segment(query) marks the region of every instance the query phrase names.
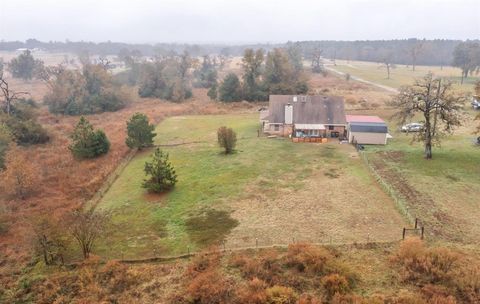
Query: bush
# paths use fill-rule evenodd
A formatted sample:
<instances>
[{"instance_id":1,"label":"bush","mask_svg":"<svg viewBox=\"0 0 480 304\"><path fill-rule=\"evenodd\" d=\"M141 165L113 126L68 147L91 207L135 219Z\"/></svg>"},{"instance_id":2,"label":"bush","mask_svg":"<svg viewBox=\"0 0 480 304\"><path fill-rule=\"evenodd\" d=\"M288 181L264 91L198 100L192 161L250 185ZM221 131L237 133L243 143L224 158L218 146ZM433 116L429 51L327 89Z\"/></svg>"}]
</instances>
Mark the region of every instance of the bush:
<instances>
[{"instance_id":1,"label":"bush","mask_svg":"<svg viewBox=\"0 0 480 304\"><path fill-rule=\"evenodd\" d=\"M415 283L444 283L450 281L453 273L452 271L459 258L458 254L446 248L426 248L423 242L417 238L411 238L402 242L399 248L392 258L392 261L401 267L400 273L404 281L407 281Z\"/></svg>"},{"instance_id":2,"label":"bush","mask_svg":"<svg viewBox=\"0 0 480 304\"><path fill-rule=\"evenodd\" d=\"M321 283L324 289L325 289L326 295L328 299L332 299L335 294L345 294L350 288L350 287L346 278L338 274L331 274L322 278Z\"/></svg>"},{"instance_id":3,"label":"bush","mask_svg":"<svg viewBox=\"0 0 480 304\"><path fill-rule=\"evenodd\" d=\"M69 148L74 156L78 158L92 158L108 153L110 147L110 143L107 138L105 134L102 130L94 130L92 125L90 123L86 118L82 116L79 121L74 130L73 134L71 136L72 142Z\"/></svg>"},{"instance_id":4,"label":"bush","mask_svg":"<svg viewBox=\"0 0 480 304\"><path fill-rule=\"evenodd\" d=\"M146 115L141 113L135 113L130 119L127 123L127 134L126 145L130 148L136 148L141 149L147 147L153 146L153 139L156 135L154 132L155 126L149 123L148 119Z\"/></svg>"},{"instance_id":5,"label":"bush","mask_svg":"<svg viewBox=\"0 0 480 304\"><path fill-rule=\"evenodd\" d=\"M126 106L130 99L129 95L123 91L121 87L115 84L111 75L100 65L89 64L84 64L82 71L74 70L58 69L52 76L50 91L44 96L44 103L48 105L50 112L71 115L88 114L99 113L107 111L116 111Z\"/></svg>"},{"instance_id":6,"label":"bush","mask_svg":"<svg viewBox=\"0 0 480 304\"><path fill-rule=\"evenodd\" d=\"M0 171L5 168L4 163L5 159L5 155L12 140L13 139L9 129L8 128L5 124L0 124Z\"/></svg>"},{"instance_id":7,"label":"bush","mask_svg":"<svg viewBox=\"0 0 480 304\"><path fill-rule=\"evenodd\" d=\"M261 304L266 303L267 299L267 295L266 290L268 286L264 281L259 279L255 277L252 280L248 281L246 285L242 287L237 290L237 297L238 303L247 304Z\"/></svg>"},{"instance_id":8,"label":"bush","mask_svg":"<svg viewBox=\"0 0 480 304\"><path fill-rule=\"evenodd\" d=\"M219 146L225 149L225 154L229 154L232 153L235 147L237 139L236 138L236 133L230 128L228 128L224 126L221 126L217 131L217 138Z\"/></svg>"},{"instance_id":9,"label":"bush","mask_svg":"<svg viewBox=\"0 0 480 304\"><path fill-rule=\"evenodd\" d=\"M215 84L211 86L207 93L207 96L212 100L217 100L217 94L218 96L217 89L217 85Z\"/></svg>"},{"instance_id":10,"label":"bush","mask_svg":"<svg viewBox=\"0 0 480 304\"><path fill-rule=\"evenodd\" d=\"M35 121L30 119L26 120L21 120L15 117L16 116L11 116L5 120L5 123L8 127L13 137L18 144L39 144L47 142L50 139L45 129L39 124Z\"/></svg>"},{"instance_id":11,"label":"bush","mask_svg":"<svg viewBox=\"0 0 480 304\"><path fill-rule=\"evenodd\" d=\"M294 267L300 272L308 271L308 272L321 275L325 273L327 263L334 257L325 249L320 247L316 247L309 244L298 243L289 245L287 253L285 260L285 264L290 267Z\"/></svg>"},{"instance_id":12,"label":"bush","mask_svg":"<svg viewBox=\"0 0 480 304\"><path fill-rule=\"evenodd\" d=\"M293 304L297 302L298 297L294 290L288 287L280 286L276 285L266 290L267 299L266 303L271 304Z\"/></svg>"},{"instance_id":13,"label":"bush","mask_svg":"<svg viewBox=\"0 0 480 304\"><path fill-rule=\"evenodd\" d=\"M142 186L152 192L158 193L170 190L174 187L177 181L177 176L175 171L168 159L168 154L163 152L158 148L157 148L153 154L153 158L151 162L146 162L144 170L148 178L143 182Z\"/></svg>"},{"instance_id":14,"label":"bush","mask_svg":"<svg viewBox=\"0 0 480 304\"><path fill-rule=\"evenodd\" d=\"M38 180L39 172L38 174L38 169L31 161L27 154L17 147L11 147L6 154L5 163L6 168L0 175L0 179L2 182L3 191L11 195L24 200L36 187Z\"/></svg>"}]
</instances>

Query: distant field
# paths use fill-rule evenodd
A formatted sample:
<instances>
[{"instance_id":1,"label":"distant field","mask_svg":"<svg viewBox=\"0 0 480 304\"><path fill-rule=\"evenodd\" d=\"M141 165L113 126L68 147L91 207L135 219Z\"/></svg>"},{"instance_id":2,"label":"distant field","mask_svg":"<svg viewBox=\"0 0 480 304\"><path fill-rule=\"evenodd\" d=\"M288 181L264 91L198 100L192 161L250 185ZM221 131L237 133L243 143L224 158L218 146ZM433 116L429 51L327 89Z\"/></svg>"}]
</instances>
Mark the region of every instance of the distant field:
<instances>
[{"instance_id":1,"label":"distant field","mask_svg":"<svg viewBox=\"0 0 480 304\"><path fill-rule=\"evenodd\" d=\"M130 163L100 203L97 208L113 212L114 228L108 233L108 237L98 243L97 254L110 257L147 257L155 253L179 253L204 247L226 238L227 246L254 246L257 238L259 245L291 242L292 239L319 242L364 242L369 240L386 241L398 239L405 222L395 208L392 201L379 187L368 172L367 168L351 146L335 143L323 144L294 144L284 139L257 138L257 115L188 116L168 118L157 127L157 144L193 143L166 148L177 171L179 182L171 193L160 196L146 194L140 186L144 176L143 169L144 163L149 157L150 151L139 153ZM216 129L222 125L232 126L237 132L238 140L237 153L229 156L222 154L216 144Z\"/></svg>"},{"instance_id":2,"label":"distant field","mask_svg":"<svg viewBox=\"0 0 480 304\"><path fill-rule=\"evenodd\" d=\"M353 61L348 62L343 60L336 60L337 66L330 66L339 71L370 81L395 88L399 88L400 86L412 84L415 78L420 78L429 72L431 72L438 76L445 77L456 83L455 88L460 91L469 93L473 93L473 89L474 83L480 79L479 77L469 77L464 80L464 84L460 85L461 76L460 69L446 66L442 68L438 66L416 66L415 72L413 71L411 66L402 65L398 65L393 69L391 71L390 79L387 79L387 70L380 64L371 62Z\"/></svg>"}]
</instances>

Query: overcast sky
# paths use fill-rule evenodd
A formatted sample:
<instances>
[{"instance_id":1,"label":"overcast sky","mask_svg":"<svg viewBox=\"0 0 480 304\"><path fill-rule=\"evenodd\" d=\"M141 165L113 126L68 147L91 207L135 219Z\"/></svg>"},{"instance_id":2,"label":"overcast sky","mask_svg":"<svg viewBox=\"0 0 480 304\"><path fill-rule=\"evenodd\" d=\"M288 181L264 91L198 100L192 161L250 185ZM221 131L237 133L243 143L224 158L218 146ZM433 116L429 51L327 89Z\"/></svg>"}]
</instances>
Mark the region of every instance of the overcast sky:
<instances>
[{"instance_id":1,"label":"overcast sky","mask_svg":"<svg viewBox=\"0 0 480 304\"><path fill-rule=\"evenodd\" d=\"M145 42L213 42L217 43L258 42L280 42L302 40L349 40L419 38L480 39L480 0L275 0L94 0L0 0L0 40L22 40L34 38L44 41L54 40L61 41L66 40Z\"/></svg>"}]
</instances>

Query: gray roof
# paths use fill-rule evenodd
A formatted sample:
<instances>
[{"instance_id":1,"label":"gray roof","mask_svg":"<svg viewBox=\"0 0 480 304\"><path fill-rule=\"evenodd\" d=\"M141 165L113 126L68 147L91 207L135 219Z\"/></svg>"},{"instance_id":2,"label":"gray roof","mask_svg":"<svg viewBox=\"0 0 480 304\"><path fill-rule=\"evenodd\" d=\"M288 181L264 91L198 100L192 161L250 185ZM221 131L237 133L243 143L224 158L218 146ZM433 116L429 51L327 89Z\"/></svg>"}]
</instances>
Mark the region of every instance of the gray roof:
<instances>
[{"instance_id":1,"label":"gray roof","mask_svg":"<svg viewBox=\"0 0 480 304\"><path fill-rule=\"evenodd\" d=\"M290 104L293 106L293 123L304 124L346 124L346 120L344 110L344 102L343 97L338 96L310 95L269 95L269 123L285 123L285 105ZM295 103L294 98L295 96L297 100Z\"/></svg>"},{"instance_id":2,"label":"gray roof","mask_svg":"<svg viewBox=\"0 0 480 304\"><path fill-rule=\"evenodd\" d=\"M386 124L384 123L379 123L367 122L369 123L363 122L352 122L348 125L350 125L350 129L352 132L356 132L377 133L388 133L388 128Z\"/></svg>"}]
</instances>

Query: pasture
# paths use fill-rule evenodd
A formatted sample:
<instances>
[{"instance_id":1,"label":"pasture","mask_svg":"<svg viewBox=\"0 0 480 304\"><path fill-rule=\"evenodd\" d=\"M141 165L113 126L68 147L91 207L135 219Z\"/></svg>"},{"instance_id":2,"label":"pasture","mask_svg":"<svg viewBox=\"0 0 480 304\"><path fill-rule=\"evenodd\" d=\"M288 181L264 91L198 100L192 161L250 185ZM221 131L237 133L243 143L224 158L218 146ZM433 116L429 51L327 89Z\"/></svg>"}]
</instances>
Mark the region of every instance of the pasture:
<instances>
[{"instance_id":1,"label":"pasture","mask_svg":"<svg viewBox=\"0 0 480 304\"><path fill-rule=\"evenodd\" d=\"M466 79L464 79L463 85L460 84L461 76L461 69L448 66L441 67L439 66L416 66L415 71L412 71L412 66L400 65L400 64L391 70L390 75L390 79L387 79L387 71L385 67L378 63L372 62L354 61L336 60L336 66L330 66L338 71L352 75L368 81L395 88L398 88L404 85L408 85L412 84L415 78L420 78L430 72L439 77L444 77L455 83L453 87L460 92L473 93L474 83L479 80L479 76L470 76Z\"/></svg>"},{"instance_id":2,"label":"pasture","mask_svg":"<svg viewBox=\"0 0 480 304\"><path fill-rule=\"evenodd\" d=\"M424 149L422 143L411 141L412 137L398 131L398 126L393 122L389 122L389 129L394 138L390 140L388 146L367 146L365 152L372 163L382 177L405 201L411 214L423 220L426 226L427 236L433 240L444 240L476 245L480 240L480 223L478 219L480 215L480 191L478 184L480 173L480 147L474 143L477 136L473 132L478 122L473 120L474 114L469 110L464 119L464 126L456 129L454 134L443 139L441 146L434 147L432 160L424 160L423 155ZM382 110L383 117L388 118L393 112L386 110Z\"/></svg>"},{"instance_id":3,"label":"pasture","mask_svg":"<svg viewBox=\"0 0 480 304\"><path fill-rule=\"evenodd\" d=\"M256 114L180 116L166 119L157 128L156 144L165 145L161 148L168 152L178 175L178 183L174 190L167 194L157 195L148 194L141 186L144 176L143 167L152 150L141 151L127 166L97 206L98 210L107 210L112 213L113 226L105 238L99 241L95 253L110 258L136 258L149 257L155 254L174 254L203 248L226 240L227 248L260 245L286 244L294 240L300 241L344 243L349 242L390 241L399 239L405 222L396 209L393 202L382 190L370 174L367 167L352 147L334 142L326 144L295 144L287 139L272 139L257 137L258 119ZM237 152L232 155L224 155L216 142L216 129L223 124L232 127L237 133Z\"/></svg>"}]
</instances>

